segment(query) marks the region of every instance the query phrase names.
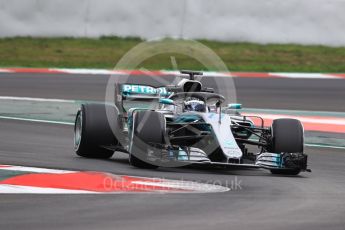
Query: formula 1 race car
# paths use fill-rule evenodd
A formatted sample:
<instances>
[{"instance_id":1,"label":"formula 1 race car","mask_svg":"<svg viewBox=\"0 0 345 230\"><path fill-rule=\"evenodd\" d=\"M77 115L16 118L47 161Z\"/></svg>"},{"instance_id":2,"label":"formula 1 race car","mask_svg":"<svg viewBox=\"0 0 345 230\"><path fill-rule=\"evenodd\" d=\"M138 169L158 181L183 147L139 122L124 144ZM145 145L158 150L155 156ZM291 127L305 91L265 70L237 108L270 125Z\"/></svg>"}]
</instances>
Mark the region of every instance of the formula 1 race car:
<instances>
[{"instance_id":1,"label":"formula 1 race car","mask_svg":"<svg viewBox=\"0 0 345 230\"><path fill-rule=\"evenodd\" d=\"M174 167L189 165L213 166L228 168L238 167L263 168L270 170L274 174L298 175L301 171L307 171L307 156L304 152L304 130L300 121L293 119L275 119L270 127L265 127L263 118L244 115L239 114L240 104L232 104L224 105L225 99L222 95L215 93L214 89L204 87L200 81L195 80L195 76L203 74L201 72L187 71L180 71L185 76L190 78L184 78L176 85L168 85L159 87L137 84L115 84L115 99L113 104L83 104L77 114L75 122L74 135L74 142L76 154L83 157L94 158L110 158L115 151L121 151L129 154L129 163L133 166L141 168ZM253 119L259 120L261 124L254 124Z\"/></svg>"}]
</instances>

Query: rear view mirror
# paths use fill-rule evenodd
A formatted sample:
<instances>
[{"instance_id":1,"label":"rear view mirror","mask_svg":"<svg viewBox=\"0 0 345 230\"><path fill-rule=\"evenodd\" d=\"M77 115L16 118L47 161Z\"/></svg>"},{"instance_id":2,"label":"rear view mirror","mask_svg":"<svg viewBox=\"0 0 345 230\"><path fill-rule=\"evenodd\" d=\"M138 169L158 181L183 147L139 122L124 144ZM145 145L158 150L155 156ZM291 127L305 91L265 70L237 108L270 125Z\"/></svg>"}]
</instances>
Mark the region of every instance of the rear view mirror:
<instances>
[{"instance_id":1,"label":"rear view mirror","mask_svg":"<svg viewBox=\"0 0 345 230\"><path fill-rule=\"evenodd\" d=\"M174 101L168 98L160 98L159 101L160 104L169 105L174 105Z\"/></svg>"},{"instance_id":2,"label":"rear view mirror","mask_svg":"<svg viewBox=\"0 0 345 230\"><path fill-rule=\"evenodd\" d=\"M232 104L228 104L228 109L242 109L242 104L234 103Z\"/></svg>"}]
</instances>

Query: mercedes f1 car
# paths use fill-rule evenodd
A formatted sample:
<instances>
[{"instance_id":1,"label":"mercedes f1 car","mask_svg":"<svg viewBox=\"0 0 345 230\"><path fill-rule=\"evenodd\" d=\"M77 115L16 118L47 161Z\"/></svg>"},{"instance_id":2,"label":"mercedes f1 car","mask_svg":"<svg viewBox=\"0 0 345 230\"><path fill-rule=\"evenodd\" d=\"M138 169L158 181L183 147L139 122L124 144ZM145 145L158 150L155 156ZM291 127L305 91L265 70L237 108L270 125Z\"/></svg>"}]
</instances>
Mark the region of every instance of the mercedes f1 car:
<instances>
[{"instance_id":1,"label":"mercedes f1 car","mask_svg":"<svg viewBox=\"0 0 345 230\"><path fill-rule=\"evenodd\" d=\"M195 75L202 75L202 72L186 71L181 71L182 75L190 77L182 79L178 84L159 87L137 84L116 84L113 104L83 104L76 116L74 132L74 147L77 155L90 158L110 158L115 151L121 151L129 154L129 163L133 166L141 168L176 167L188 165L215 166L227 168L236 167L261 168L268 169L274 174L296 175L303 171L307 171L307 156L304 152L304 130L300 121L293 119L275 119L270 127L265 127L263 119L259 117L245 116L240 113L241 104L232 104L224 105L225 99L222 95L215 93L214 89L204 87L200 81L195 80ZM260 124L255 124L254 119L260 120Z\"/></svg>"}]
</instances>

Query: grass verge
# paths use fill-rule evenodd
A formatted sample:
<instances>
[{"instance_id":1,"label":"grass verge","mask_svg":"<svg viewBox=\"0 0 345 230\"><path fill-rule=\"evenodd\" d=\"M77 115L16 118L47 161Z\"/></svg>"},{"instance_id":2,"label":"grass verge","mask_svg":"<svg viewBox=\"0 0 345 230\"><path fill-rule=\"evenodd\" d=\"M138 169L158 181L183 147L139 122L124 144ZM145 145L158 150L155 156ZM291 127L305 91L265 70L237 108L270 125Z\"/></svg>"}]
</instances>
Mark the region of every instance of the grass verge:
<instances>
[{"instance_id":1,"label":"grass verge","mask_svg":"<svg viewBox=\"0 0 345 230\"><path fill-rule=\"evenodd\" d=\"M52 67L75 68L101 68L110 69L114 67L119 59L128 51L133 47L144 40L137 38L103 37L98 39L80 38L41 38L20 37L16 38L6 38L0 39L0 67ZM199 41L213 50L221 58L231 71L287 72L311 72L334 73L345 72L345 47L306 46L290 44L284 45L276 44L264 45L248 43L233 43L202 40ZM179 69L194 69L199 70L204 68L200 63L185 56L176 54L166 54L157 56L145 61L137 68L156 69L171 69L172 67L170 56L175 55Z\"/></svg>"}]
</instances>

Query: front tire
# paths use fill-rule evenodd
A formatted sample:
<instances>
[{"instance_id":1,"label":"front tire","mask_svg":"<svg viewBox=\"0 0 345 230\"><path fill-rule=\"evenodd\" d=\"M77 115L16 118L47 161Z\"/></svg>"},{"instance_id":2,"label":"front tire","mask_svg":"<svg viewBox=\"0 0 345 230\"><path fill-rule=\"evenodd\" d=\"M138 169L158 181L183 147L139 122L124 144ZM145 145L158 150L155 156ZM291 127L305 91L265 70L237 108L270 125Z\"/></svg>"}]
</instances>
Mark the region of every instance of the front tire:
<instances>
[{"instance_id":1,"label":"front tire","mask_svg":"<svg viewBox=\"0 0 345 230\"><path fill-rule=\"evenodd\" d=\"M158 168L158 166L148 162L148 152L150 148L150 144L164 144L164 138L166 126L165 122L165 118L163 114L158 112L150 111L138 111L133 113L133 121L131 137L131 141L129 155L129 161L132 166L140 168L153 169ZM153 146L152 151L159 151L159 149Z\"/></svg>"},{"instance_id":2,"label":"front tire","mask_svg":"<svg viewBox=\"0 0 345 230\"><path fill-rule=\"evenodd\" d=\"M112 129L114 129L116 125L117 111L116 107L114 106L102 104L83 104L77 114L75 122L74 133L74 146L76 154L83 157L90 158L108 159L113 156L114 151L104 148L106 146L118 145L118 142L114 134ZM108 120L107 111L110 119Z\"/></svg>"},{"instance_id":3,"label":"front tire","mask_svg":"<svg viewBox=\"0 0 345 230\"><path fill-rule=\"evenodd\" d=\"M270 147L270 151L274 153L303 153L304 147L304 132L303 127L300 121L295 119L287 119L277 119L273 121L272 126L272 142Z\"/></svg>"},{"instance_id":4,"label":"front tire","mask_svg":"<svg viewBox=\"0 0 345 230\"><path fill-rule=\"evenodd\" d=\"M268 150L273 153L298 153L303 154L304 148L304 133L303 126L299 120L293 119L275 119L272 124L272 142ZM272 174L289 175L298 175L302 169L299 168L293 168L289 169L272 169L270 170Z\"/></svg>"}]
</instances>

